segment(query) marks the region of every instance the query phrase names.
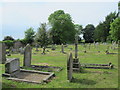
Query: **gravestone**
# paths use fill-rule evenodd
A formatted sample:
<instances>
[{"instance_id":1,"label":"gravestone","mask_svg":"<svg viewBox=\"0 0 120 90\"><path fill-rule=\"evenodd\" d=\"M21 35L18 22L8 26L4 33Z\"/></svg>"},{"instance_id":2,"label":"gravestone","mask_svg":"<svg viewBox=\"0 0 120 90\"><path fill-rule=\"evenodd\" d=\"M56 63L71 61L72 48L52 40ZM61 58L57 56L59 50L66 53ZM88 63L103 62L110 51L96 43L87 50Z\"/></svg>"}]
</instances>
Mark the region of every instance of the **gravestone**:
<instances>
[{"instance_id":1,"label":"gravestone","mask_svg":"<svg viewBox=\"0 0 120 90\"><path fill-rule=\"evenodd\" d=\"M0 63L5 64L6 60L6 53L5 44L4 43L0 43Z\"/></svg>"},{"instance_id":2,"label":"gravestone","mask_svg":"<svg viewBox=\"0 0 120 90\"><path fill-rule=\"evenodd\" d=\"M72 54L71 52L67 62L67 78L71 83L73 76L72 78L73 66L73 61Z\"/></svg>"},{"instance_id":3,"label":"gravestone","mask_svg":"<svg viewBox=\"0 0 120 90\"><path fill-rule=\"evenodd\" d=\"M61 52L64 53L64 45L62 43L61 48Z\"/></svg>"},{"instance_id":4,"label":"gravestone","mask_svg":"<svg viewBox=\"0 0 120 90\"><path fill-rule=\"evenodd\" d=\"M24 51L24 62L23 66L27 67L31 66L31 56L32 52L31 47L29 44L27 44Z\"/></svg>"},{"instance_id":5,"label":"gravestone","mask_svg":"<svg viewBox=\"0 0 120 90\"><path fill-rule=\"evenodd\" d=\"M11 74L11 76L14 76L15 74L20 72L20 63L18 58L10 58L8 59L7 60L5 66L5 73Z\"/></svg>"}]
</instances>

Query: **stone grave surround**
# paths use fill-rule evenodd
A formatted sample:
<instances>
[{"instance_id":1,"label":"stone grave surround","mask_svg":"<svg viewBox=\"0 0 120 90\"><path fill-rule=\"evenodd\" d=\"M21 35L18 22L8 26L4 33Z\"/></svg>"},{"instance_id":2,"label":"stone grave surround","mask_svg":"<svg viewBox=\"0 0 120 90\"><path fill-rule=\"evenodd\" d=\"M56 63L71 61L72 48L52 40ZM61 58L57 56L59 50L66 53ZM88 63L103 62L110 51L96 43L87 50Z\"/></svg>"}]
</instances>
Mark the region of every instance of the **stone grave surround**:
<instances>
[{"instance_id":1,"label":"stone grave surround","mask_svg":"<svg viewBox=\"0 0 120 90\"><path fill-rule=\"evenodd\" d=\"M67 61L67 78L71 83L73 76L72 78L73 66L73 62L72 53L70 53L70 55Z\"/></svg>"},{"instance_id":2,"label":"stone grave surround","mask_svg":"<svg viewBox=\"0 0 120 90\"><path fill-rule=\"evenodd\" d=\"M0 63L5 64L6 60L6 53L5 44L0 42Z\"/></svg>"},{"instance_id":3,"label":"stone grave surround","mask_svg":"<svg viewBox=\"0 0 120 90\"><path fill-rule=\"evenodd\" d=\"M3 76L6 76L8 80L20 81L24 82L35 83L40 84L38 83L48 82L48 78L49 79L54 76L55 76L55 74L50 72L43 72L39 71L31 70L20 69L20 62L18 58L9 58L5 64L5 73L1 75Z\"/></svg>"},{"instance_id":4,"label":"stone grave surround","mask_svg":"<svg viewBox=\"0 0 120 90\"><path fill-rule=\"evenodd\" d=\"M99 69L112 69L114 66L111 62L107 64L93 64L83 63L80 65L84 68L88 68Z\"/></svg>"}]
</instances>

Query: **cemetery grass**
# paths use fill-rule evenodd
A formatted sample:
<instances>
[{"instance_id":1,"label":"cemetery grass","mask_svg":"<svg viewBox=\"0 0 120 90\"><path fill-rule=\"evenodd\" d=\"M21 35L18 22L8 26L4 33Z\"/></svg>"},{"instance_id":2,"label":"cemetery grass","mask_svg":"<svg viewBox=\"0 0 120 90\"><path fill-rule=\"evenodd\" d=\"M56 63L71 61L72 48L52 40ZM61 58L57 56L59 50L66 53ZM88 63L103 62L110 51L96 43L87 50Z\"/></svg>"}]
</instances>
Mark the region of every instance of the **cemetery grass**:
<instances>
[{"instance_id":1,"label":"cemetery grass","mask_svg":"<svg viewBox=\"0 0 120 90\"><path fill-rule=\"evenodd\" d=\"M105 51L108 45L102 45L99 46L97 50L94 46L95 45L91 45L90 51L88 47L86 49L87 53L84 53L84 48L82 45L78 45L79 49L78 54L80 62L81 63L86 63L103 64L107 64L111 61L114 65L114 69L89 69L83 68L81 73L73 73L74 80L70 83L69 82L67 79L67 59L69 55L69 52L72 52L73 52L73 56L74 58L74 45L69 45L69 46L64 48L64 51L68 54L64 54L60 52L61 50L61 46L58 45L56 48L57 49L53 51L49 48L46 49L50 51L45 53L47 54L43 55L41 54L43 49L39 48L40 51L36 52L34 47L32 54L32 65L45 65L54 66L58 66L63 68L63 70L59 72L55 72L55 76L56 75L49 83L37 84L27 83L23 82L19 82L8 80L4 77L2 79L2 87L5 88L118 88L118 56L117 54L111 55L107 55L106 56ZM17 54L11 54L13 55L6 58L20 58L20 65L23 66L23 55ZM4 73L5 70L4 65L0 65L1 68L2 66L2 72L0 72L0 73ZM109 51L111 52L118 53L118 50L114 50L110 49ZM71 51L70 48L73 48L73 50ZM112 45L110 44L109 44L110 47ZM97 52L100 51L100 53Z\"/></svg>"}]
</instances>

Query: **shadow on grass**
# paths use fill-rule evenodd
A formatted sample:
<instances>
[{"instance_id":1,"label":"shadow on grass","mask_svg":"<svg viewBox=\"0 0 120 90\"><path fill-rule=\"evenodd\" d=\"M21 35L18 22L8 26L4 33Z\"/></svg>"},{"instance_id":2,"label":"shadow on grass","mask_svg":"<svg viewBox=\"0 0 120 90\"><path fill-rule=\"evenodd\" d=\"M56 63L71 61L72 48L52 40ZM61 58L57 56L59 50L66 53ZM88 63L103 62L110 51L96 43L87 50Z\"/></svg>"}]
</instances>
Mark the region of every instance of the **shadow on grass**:
<instances>
[{"instance_id":1,"label":"shadow on grass","mask_svg":"<svg viewBox=\"0 0 120 90\"><path fill-rule=\"evenodd\" d=\"M96 81L85 79L81 79L73 78L72 83L80 83L86 85L93 85L97 83Z\"/></svg>"},{"instance_id":2,"label":"shadow on grass","mask_svg":"<svg viewBox=\"0 0 120 90\"><path fill-rule=\"evenodd\" d=\"M6 83L2 83L2 88L15 88L16 86L15 85L11 85Z\"/></svg>"}]
</instances>

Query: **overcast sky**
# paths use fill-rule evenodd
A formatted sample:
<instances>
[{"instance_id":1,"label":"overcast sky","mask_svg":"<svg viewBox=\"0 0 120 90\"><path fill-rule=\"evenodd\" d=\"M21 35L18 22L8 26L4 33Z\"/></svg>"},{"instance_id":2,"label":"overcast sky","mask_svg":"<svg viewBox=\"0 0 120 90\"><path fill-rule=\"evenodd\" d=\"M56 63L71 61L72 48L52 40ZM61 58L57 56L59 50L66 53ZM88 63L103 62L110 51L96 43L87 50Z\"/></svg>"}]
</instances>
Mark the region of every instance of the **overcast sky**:
<instances>
[{"instance_id":1,"label":"overcast sky","mask_svg":"<svg viewBox=\"0 0 120 90\"><path fill-rule=\"evenodd\" d=\"M5 36L9 35L15 38L16 39L20 38L20 39L24 38L24 31L29 28L32 27L33 27L36 32L38 27L39 27L40 23L47 22L48 22L48 18L50 14L57 10L64 10L65 13L69 13L71 16L73 21L78 24L85 26L88 24L92 24L96 26L100 21L104 21L105 17L106 16L110 13L115 11L118 12L118 5L117 7L118 2L36 2L38 3L34 2L7 2L0 4L0 11L3 11L1 12L0 13L0 17L2 17L2 20L0 20L0 25L2 25L2 29L1 27L0 29L2 31L0 35L0 39L1 41L4 37Z\"/></svg>"}]
</instances>

